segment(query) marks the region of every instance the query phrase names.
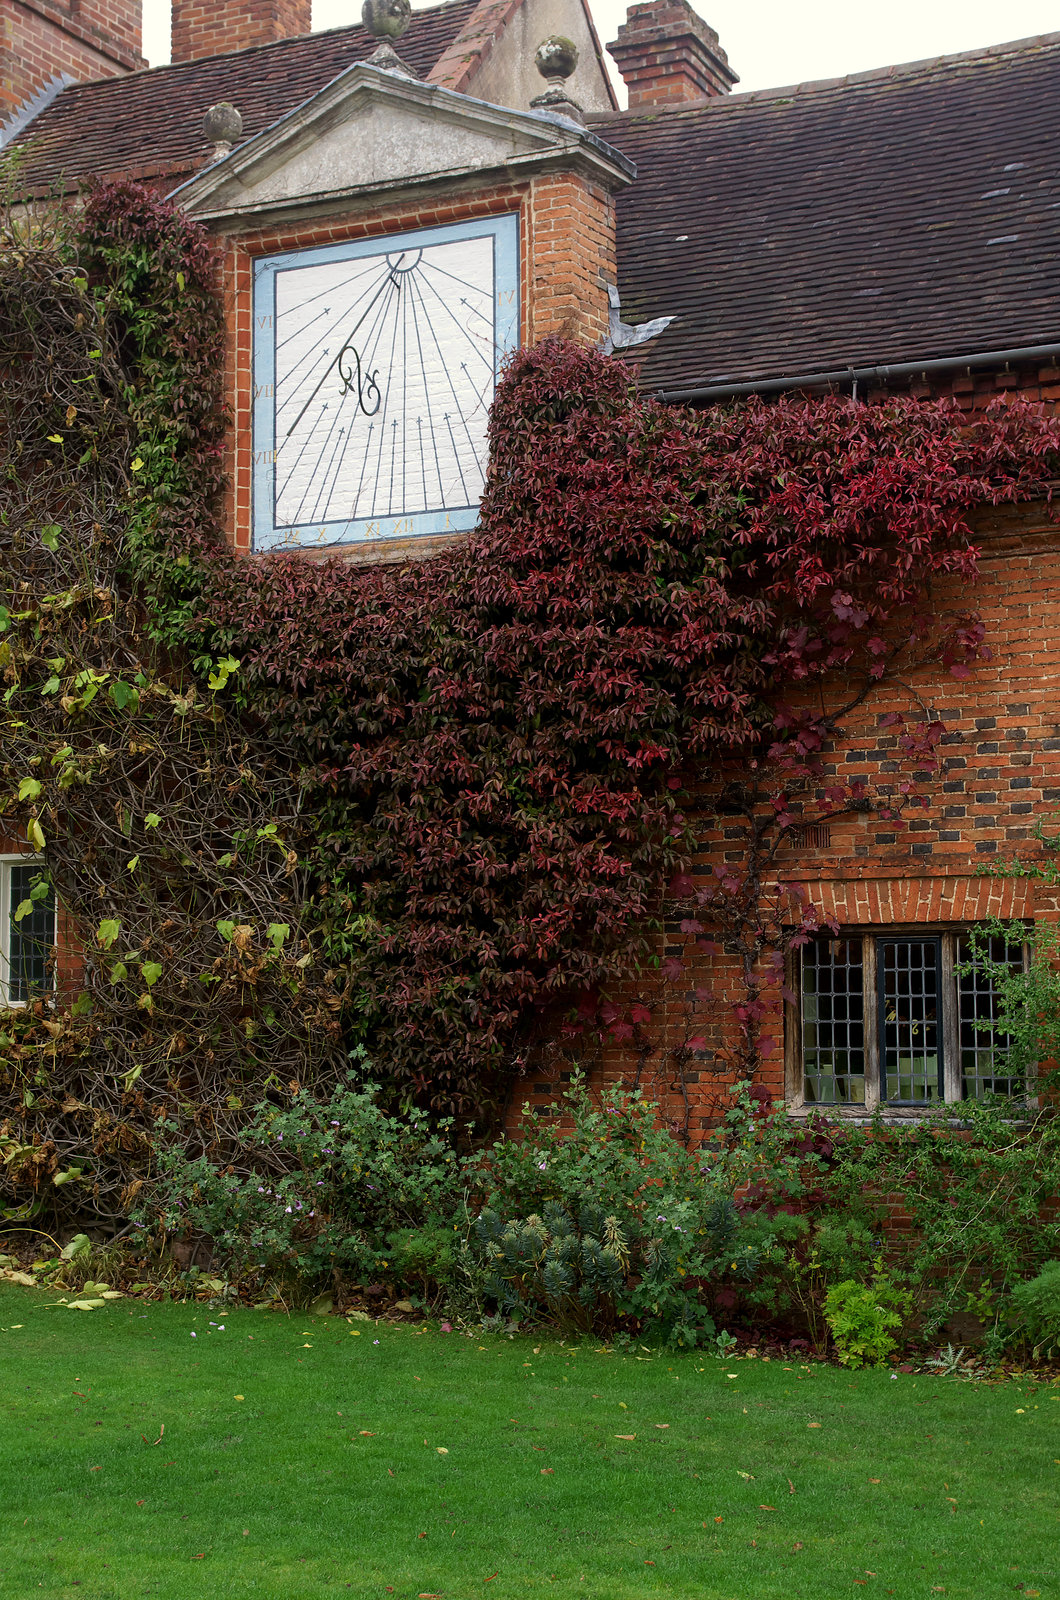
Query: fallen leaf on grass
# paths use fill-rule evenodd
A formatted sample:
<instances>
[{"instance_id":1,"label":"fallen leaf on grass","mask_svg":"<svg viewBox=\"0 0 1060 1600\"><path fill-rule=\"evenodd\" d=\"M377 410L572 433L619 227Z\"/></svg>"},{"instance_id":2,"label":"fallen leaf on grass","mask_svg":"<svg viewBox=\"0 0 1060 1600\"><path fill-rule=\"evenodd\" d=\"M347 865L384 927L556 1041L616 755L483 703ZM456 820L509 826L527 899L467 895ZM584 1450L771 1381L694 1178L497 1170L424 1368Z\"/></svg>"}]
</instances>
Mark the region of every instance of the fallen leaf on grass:
<instances>
[{"instance_id":1,"label":"fallen leaf on grass","mask_svg":"<svg viewBox=\"0 0 1060 1600\"><path fill-rule=\"evenodd\" d=\"M360 1436L367 1436L372 1437L377 1436L377 1434L369 1430L360 1430Z\"/></svg>"},{"instance_id":2,"label":"fallen leaf on grass","mask_svg":"<svg viewBox=\"0 0 1060 1600\"><path fill-rule=\"evenodd\" d=\"M635 1440L636 1435L614 1435L615 1438L618 1439L630 1441Z\"/></svg>"},{"instance_id":3,"label":"fallen leaf on grass","mask_svg":"<svg viewBox=\"0 0 1060 1600\"><path fill-rule=\"evenodd\" d=\"M89 1471L96 1472L102 1470L102 1466L92 1466Z\"/></svg>"},{"instance_id":4,"label":"fallen leaf on grass","mask_svg":"<svg viewBox=\"0 0 1060 1600\"><path fill-rule=\"evenodd\" d=\"M436 1447L438 1454L443 1455L447 1455L449 1452L446 1447Z\"/></svg>"},{"instance_id":5,"label":"fallen leaf on grass","mask_svg":"<svg viewBox=\"0 0 1060 1600\"><path fill-rule=\"evenodd\" d=\"M671 1426L668 1424L655 1424L656 1429L667 1429Z\"/></svg>"},{"instance_id":6,"label":"fallen leaf on grass","mask_svg":"<svg viewBox=\"0 0 1060 1600\"><path fill-rule=\"evenodd\" d=\"M792 1552L798 1551L803 1549L805 1547L801 1541L798 1541L792 1544Z\"/></svg>"},{"instance_id":7,"label":"fallen leaf on grass","mask_svg":"<svg viewBox=\"0 0 1060 1600\"><path fill-rule=\"evenodd\" d=\"M758 1508L763 1510L770 1511L774 1511L776 1510L775 1506L770 1505L760 1504Z\"/></svg>"},{"instance_id":8,"label":"fallen leaf on grass","mask_svg":"<svg viewBox=\"0 0 1060 1600\"><path fill-rule=\"evenodd\" d=\"M158 1438L154 1441L149 1441L144 1434L140 1434L145 1443L153 1447L161 1443L164 1433L164 1422L160 1426L160 1433Z\"/></svg>"},{"instance_id":9,"label":"fallen leaf on grass","mask_svg":"<svg viewBox=\"0 0 1060 1600\"><path fill-rule=\"evenodd\" d=\"M246 1398L242 1395L238 1394L233 1397L237 1401L242 1401Z\"/></svg>"},{"instance_id":10,"label":"fallen leaf on grass","mask_svg":"<svg viewBox=\"0 0 1060 1600\"><path fill-rule=\"evenodd\" d=\"M554 1469L544 1468L540 1469L541 1475L548 1475L554 1473Z\"/></svg>"},{"instance_id":11,"label":"fallen leaf on grass","mask_svg":"<svg viewBox=\"0 0 1060 1600\"><path fill-rule=\"evenodd\" d=\"M249 1537L249 1530L244 1528L242 1535L244 1537Z\"/></svg>"},{"instance_id":12,"label":"fallen leaf on grass","mask_svg":"<svg viewBox=\"0 0 1060 1600\"><path fill-rule=\"evenodd\" d=\"M878 1478L870 1478L868 1482L875 1484L879 1484L882 1480Z\"/></svg>"},{"instance_id":13,"label":"fallen leaf on grass","mask_svg":"<svg viewBox=\"0 0 1060 1600\"><path fill-rule=\"evenodd\" d=\"M818 1422L811 1422L807 1424L807 1428L814 1429L818 1429L823 1426Z\"/></svg>"},{"instance_id":14,"label":"fallen leaf on grass","mask_svg":"<svg viewBox=\"0 0 1060 1600\"><path fill-rule=\"evenodd\" d=\"M715 1516L714 1520L716 1524L717 1523L722 1523L725 1519L721 1516Z\"/></svg>"},{"instance_id":15,"label":"fallen leaf on grass","mask_svg":"<svg viewBox=\"0 0 1060 1600\"><path fill-rule=\"evenodd\" d=\"M142 1499L136 1502L137 1506L142 1507L146 1502Z\"/></svg>"},{"instance_id":16,"label":"fallen leaf on grass","mask_svg":"<svg viewBox=\"0 0 1060 1600\"><path fill-rule=\"evenodd\" d=\"M736 1468L738 1475L746 1481L754 1481L754 1476L746 1472Z\"/></svg>"},{"instance_id":17,"label":"fallen leaf on grass","mask_svg":"<svg viewBox=\"0 0 1060 1600\"><path fill-rule=\"evenodd\" d=\"M490 1582L494 1580L499 1574L499 1570L493 1574L482 1581L486 1582Z\"/></svg>"},{"instance_id":18,"label":"fallen leaf on grass","mask_svg":"<svg viewBox=\"0 0 1060 1600\"><path fill-rule=\"evenodd\" d=\"M788 1479L789 1492L793 1496L796 1492L792 1480Z\"/></svg>"}]
</instances>

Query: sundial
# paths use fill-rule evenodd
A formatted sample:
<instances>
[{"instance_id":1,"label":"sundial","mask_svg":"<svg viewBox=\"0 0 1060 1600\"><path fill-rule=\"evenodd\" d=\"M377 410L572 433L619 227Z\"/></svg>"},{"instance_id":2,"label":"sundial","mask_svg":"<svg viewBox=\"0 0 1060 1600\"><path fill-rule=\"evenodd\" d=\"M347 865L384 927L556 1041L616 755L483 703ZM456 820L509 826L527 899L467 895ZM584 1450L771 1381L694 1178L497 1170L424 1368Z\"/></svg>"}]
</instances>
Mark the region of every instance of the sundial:
<instances>
[{"instance_id":1,"label":"sundial","mask_svg":"<svg viewBox=\"0 0 1060 1600\"><path fill-rule=\"evenodd\" d=\"M272 256L256 264L254 296L254 525L256 549L377 542L473 528L485 476L488 414L502 357L519 342L518 221L512 213L462 223Z\"/></svg>"}]
</instances>

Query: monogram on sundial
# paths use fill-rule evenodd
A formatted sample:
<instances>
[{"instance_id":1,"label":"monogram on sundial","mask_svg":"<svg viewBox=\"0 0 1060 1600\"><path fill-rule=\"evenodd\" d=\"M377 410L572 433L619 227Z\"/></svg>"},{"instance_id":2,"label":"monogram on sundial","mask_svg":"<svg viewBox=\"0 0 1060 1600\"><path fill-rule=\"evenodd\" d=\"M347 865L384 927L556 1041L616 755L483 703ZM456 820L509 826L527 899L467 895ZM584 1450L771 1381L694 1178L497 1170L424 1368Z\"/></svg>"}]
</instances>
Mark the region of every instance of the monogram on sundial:
<instances>
[{"instance_id":1,"label":"monogram on sundial","mask_svg":"<svg viewBox=\"0 0 1060 1600\"><path fill-rule=\"evenodd\" d=\"M501 357L519 341L518 219L508 215L271 257L256 264L254 292L254 542L257 549L380 542L468 529L475 525L486 465L487 422Z\"/></svg>"}]
</instances>

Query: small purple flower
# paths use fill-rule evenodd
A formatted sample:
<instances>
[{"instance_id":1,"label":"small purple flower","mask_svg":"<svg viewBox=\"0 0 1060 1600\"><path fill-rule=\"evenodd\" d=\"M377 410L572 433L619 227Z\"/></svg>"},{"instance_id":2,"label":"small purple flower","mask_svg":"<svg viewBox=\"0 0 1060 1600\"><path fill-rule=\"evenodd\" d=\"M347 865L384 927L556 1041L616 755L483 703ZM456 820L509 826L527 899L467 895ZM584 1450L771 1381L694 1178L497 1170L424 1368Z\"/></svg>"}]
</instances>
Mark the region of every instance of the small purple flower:
<instances>
[{"instance_id":1,"label":"small purple flower","mask_svg":"<svg viewBox=\"0 0 1060 1600\"><path fill-rule=\"evenodd\" d=\"M196 1333L193 1331L192 1333L191 1331L191 1336L193 1339L197 1337Z\"/></svg>"},{"instance_id":2,"label":"small purple flower","mask_svg":"<svg viewBox=\"0 0 1060 1600\"><path fill-rule=\"evenodd\" d=\"M292 1214L292 1208L288 1205L285 1209L285 1214Z\"/></svg>"},{"instance_id":3,"label":"small purple flower","mask_svg":"<svg viewBox=\"0 0 1060 1600\"><path fill-rule=\"evenodd\" d=\"M374 1346L379 1344L379 1340L377 1339L373 1341Z\"/></svg>"}]
</instances>

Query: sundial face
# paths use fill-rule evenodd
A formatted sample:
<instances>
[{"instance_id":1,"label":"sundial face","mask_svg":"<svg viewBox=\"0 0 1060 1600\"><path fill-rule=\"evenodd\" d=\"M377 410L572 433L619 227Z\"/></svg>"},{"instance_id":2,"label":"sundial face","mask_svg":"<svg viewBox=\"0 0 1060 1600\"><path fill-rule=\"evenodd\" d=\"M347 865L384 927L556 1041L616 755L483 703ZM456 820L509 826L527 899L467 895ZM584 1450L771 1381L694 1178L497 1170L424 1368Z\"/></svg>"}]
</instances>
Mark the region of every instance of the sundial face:
<instances>
[{"instance_id":1,"label":"sundial face","mask_svg":"<svg viewBox=\"0 0 1060 1600\"><path fill-rule=\"evenodd\" d=\"M257 262L254 291L254 548L371 544L472 528L475 523L486 467L488 414L502 357L519 342L518 223L514 214L301 252Z\"/></svg>"}]
</instances>

